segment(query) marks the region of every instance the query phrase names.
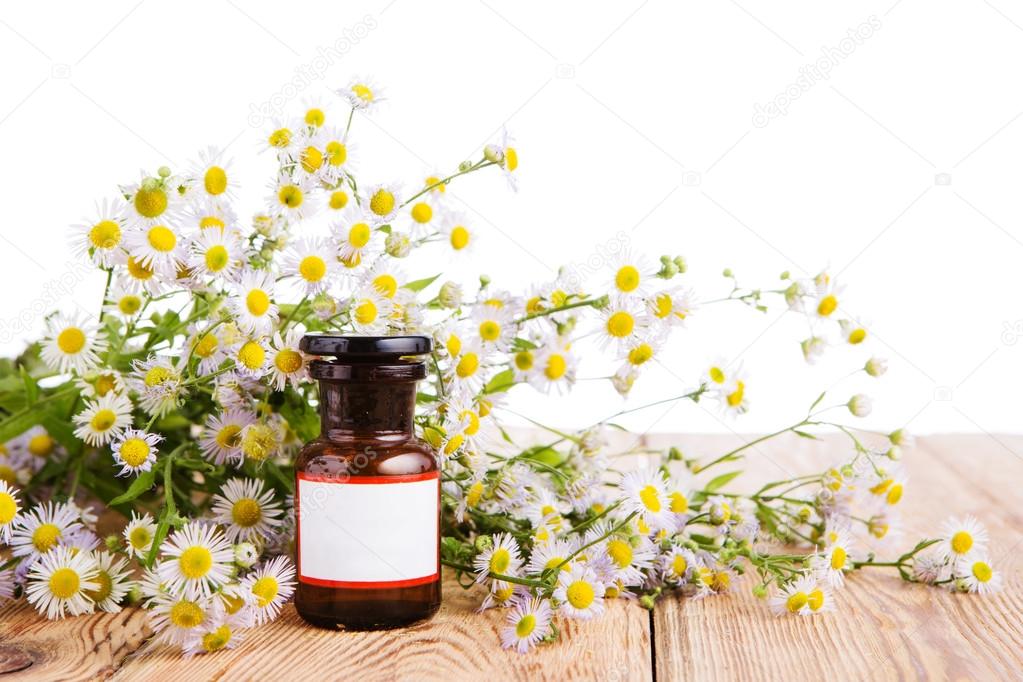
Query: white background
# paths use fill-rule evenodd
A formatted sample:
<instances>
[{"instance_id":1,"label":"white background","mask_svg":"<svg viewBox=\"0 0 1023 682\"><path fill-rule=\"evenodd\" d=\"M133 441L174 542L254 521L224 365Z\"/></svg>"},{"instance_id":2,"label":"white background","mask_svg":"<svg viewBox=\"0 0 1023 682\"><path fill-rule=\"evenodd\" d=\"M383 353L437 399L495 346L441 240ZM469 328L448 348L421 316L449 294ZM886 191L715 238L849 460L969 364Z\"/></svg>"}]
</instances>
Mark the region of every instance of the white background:
<instances>
[{"instance_id":1,"label":"white background","mask_svg":"<svg viewBox=\"0 0 1023 682\"><path fill-rule=\"evenodd\" d=\"M684 254L691 266L687 279L705 301L727 292L720 270L729 265L747 284L772 286L783 269L805 277L828 265L848 287L843 311L868 321L875 352L890 359L891 370L881 383L858 379L837 384L836 400L863 389L878 398L870 425L928 431L1019 431L1018 383L1023 368L1021 290L1023 144L1023 9L1007 0L831 3L677 2L357 3L149 2L6 4L0 14L0 131L5 212L0 223L2 353L16 353L43 328L41 318L23 314L46 287L73 272L66 227L90 213L93 202L163 163L181 170L202 146L227 146L246 182L238 212L244 219L258 209L271 162L255 150L265 127L248 125L262 103L276 100L295 78L309 82L287 111L294 114L306 94L326 97L356 74L371 75L388 88L389 106L371 119L356 119L363 181L394 178L418 183L427 169L451 170L508 126L520 148L520 192L511 194L500 177L472 176L452 189L485 237L475 261L504 289L551 277L559 263L583 263L618 232L654 259L661 253ZM690 387L711 357L739 360L750 373L751 412L737 421L722 420L703 404L637 414L631 425L661 431L765 431L794 422L819 391L856 367L864 356L840 353L816 368L805 367L797 347L805 325L777 309L763 316L732 304L706 306L676 340L663 367L639 380L634 405ZM581 424L621 408L609 386L585 383L570 405L536 400L526 388L512 400L517 410L563 424ZM99 273L90 273L59 306L94 311L103 286ZM792 90L785 114L754 125L754 108ZM826 54L832 55L830 77L799 86L797 79ZM842 40L864 23L874 26L857 44ZM324 72L320 48L342 47Z\"/></svg>"}]
</instances>

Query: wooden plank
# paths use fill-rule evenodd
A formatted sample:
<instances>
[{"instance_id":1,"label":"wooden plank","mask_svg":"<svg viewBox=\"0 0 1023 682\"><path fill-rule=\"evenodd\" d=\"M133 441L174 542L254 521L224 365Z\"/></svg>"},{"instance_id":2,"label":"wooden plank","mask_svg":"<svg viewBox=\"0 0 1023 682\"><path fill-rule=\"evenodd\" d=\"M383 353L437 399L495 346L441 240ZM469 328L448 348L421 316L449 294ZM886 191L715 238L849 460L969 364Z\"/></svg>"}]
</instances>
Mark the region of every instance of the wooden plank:
<instances>
[{"instance_id":1,"label":"wooden plank","mask_svg":"<svg viewBox=\"0 0 1023 682\"><path fill-rule=\"evenodd\" d=\"M558 645L541 647L535 654L523 655L500 649L498 635L506 613L494 608L483 614L475 614L480 598L478 587L466 592L448 575L442 607L436 617L423 625L387 632L335 632L308 627L288 604L278 621L253 631L238 649L185 659L175 650L153 643L146 644L137 654L128 658L113 679L214 679L222 680L271 679L443 680L447 682L464 679L480 681L506 679L555 680L651 680L649 612L621 599L612 604L603 618L589 622L562 620L562 640Z\"/></svg>"},{"instance_id":2,"label":"wooden plank","mask_svg":"<svg viewBox=\"0 0 1023 682\"><path fill-rule=\"evenodd\" d=\"M1017 585L1020 513L1023 496L1018 484L1023 476L1023 438L975 436L944 436L920 439L904 458L911 481L903 501L908 530L904 541L908 548L915 540L911 533L934 534L945 516L974 514L986 524L991 534L994 562L1007 576L1006 590L994 597L956 595L925 586L905 584L896 575L871 568L850 577L837 599L839 611L814 618L775 618L750 594L751 580L740 581L736 593L700 601L670 598L660 602L653 616L656 676L660 680L689 679L1018 679L1023 668L1023 598ZM822 469L847 449L840 439L827 439L823 445L792 436L758 446L747 462L750 473L737 480L749 489L778 477L779 469L799 474ZM721 452L735 446L733 437L650 437L649 445L679 444L694 451Z\"/></svg>"}]
</instances>

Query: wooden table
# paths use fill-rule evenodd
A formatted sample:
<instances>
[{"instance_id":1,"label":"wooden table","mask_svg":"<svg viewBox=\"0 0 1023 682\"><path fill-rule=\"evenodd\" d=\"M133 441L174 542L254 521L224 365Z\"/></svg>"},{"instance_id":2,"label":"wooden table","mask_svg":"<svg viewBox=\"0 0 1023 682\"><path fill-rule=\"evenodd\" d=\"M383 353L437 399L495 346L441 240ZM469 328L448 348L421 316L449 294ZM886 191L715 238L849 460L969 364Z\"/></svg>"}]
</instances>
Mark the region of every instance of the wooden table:
<instances>
[{"instance_id":1,"label":"wooden table","mask_svg":"<svg viewBox=\"0 0 1023 682\"><path fill-rule=\"evenodd\" d=\"M453 680L566 679L634 680L717 679L723 680L1018 679L1023 675L1023 597L1017 579L1023 522L1023 437L950 435L920 438L904 457L910 480L903 502L908 537L933 533L948 514L973 514L984 521L991 535L992 557L1007 579L1003 593L987 598L949 594L932 588L902 583L897 576L871 568L853 576L839 595L839 611L814 618L775 618L742 581L734 594L698 601L668 597L651 613L632 603L616 600L603 618L587 623L563 620L562 641L525 656L499 649L497 633L504 615L495 609L477 616L478 594L465 592L448 577L443 607L435 620L417 627L383 633L334 633L305 627L289 605L276 623L256 630L235 650L189 659L150 641L144 614L137 608L49 623L22 604L0 609L0 670L28 666L1 676L0 680L91 679L250 679ZM815 442L794 437L775 440L750 450L746 473L734 483L751 489L760 482L818 470L847 453L843 440ZM649 446L680 445L687 456L724 451L746 440L736 436L656 436L644 438Z\"/></svg>"}]
</instances>

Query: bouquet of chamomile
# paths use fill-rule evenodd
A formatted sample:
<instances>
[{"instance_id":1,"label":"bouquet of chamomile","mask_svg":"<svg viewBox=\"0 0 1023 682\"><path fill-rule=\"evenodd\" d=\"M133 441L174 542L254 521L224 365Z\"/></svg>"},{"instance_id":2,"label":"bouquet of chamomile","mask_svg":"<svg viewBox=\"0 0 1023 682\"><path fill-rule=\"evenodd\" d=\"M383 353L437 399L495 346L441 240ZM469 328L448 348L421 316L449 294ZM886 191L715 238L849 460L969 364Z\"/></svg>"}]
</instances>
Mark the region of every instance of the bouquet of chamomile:
<instances>
[{"instance_id":1,"label":"bouquet of chamomile","mask_svg":"<svg viewBox=\"0 0 1023 682\"><path fill-rule=\"evenodd\" d=\"M690 460L675 447L658 452L647 468L619 471L620 456L607 437L620 414L644 408L609 405L609 418L576 431L538 424L551 437L540 445L517 444L505 426L509 391L537 391L570 400L581 367L595 359L617 368L604 378L624 397L659 362L670 336L682 333L701 304L744 306L757 315L776 304L807 320L802 352L810 362L833 347L857 354L869 345L868 331L842 311L842 290L825 271L805 282L783 274L773 288L745 288L726 269L723 290L703 298L687 285L685 259L670 254L650 259L625 247L608 256L591 282L564 269L553 281L496 283L483 276L471 291L437 274L445 255L468 253L487 232L451 199L449 187L459 176L479 172L498 174L514 189L520 172L518 148L507 135L447 173L415 172L401 182L357 177L353 125L386 99L377 84L360 79L340 89L335 102L313 102L264 133L261 145L277 160L264 205L243 219L235 205L238 183L232 164L218 148L205 149L185 170L162 167L116 187L73 232L74 249L105 275L106 288L94 311L54 311L45 318L46 334L17 358L0 361L0 600L23 598L50 620L138 605L149 610L155 636L190 655L236 647L248 631L274 620L293 592L293 457L301 444L319 435L316 393L299 340L308 331L369 334L423 333L435 339L430 376L418 397L417 431L442 457L442 563L489 608L505 611L500 645L523 652L557 638L557 620L597 618L609 599L633 599L648 609L670 591L701 598L728 593L743 573L753 574L752 591L779 614L810 615L832 610L848 573L865 566L892 567L906 580L981 594L999 588L1001 578L987 559L985 530L972 518L950 519L940 532L885 562L866 549L898 537L898 505L907 481L898 462L909 435L894 430L881 451L865 446L862 431L841 420L866 416L872 406L868 396L817 397L799 422L718 455ZM745 449L789 431L812 439L816 429L836 429L850 438L845 465L769 484L750 494L728 492ZM712 362L679 393L656 402L708 401L737 416L749 409L746 372L728 363ZM854 371L880 378L887 364L868 353L853 362Z\"/></svg>"}]
</instances>

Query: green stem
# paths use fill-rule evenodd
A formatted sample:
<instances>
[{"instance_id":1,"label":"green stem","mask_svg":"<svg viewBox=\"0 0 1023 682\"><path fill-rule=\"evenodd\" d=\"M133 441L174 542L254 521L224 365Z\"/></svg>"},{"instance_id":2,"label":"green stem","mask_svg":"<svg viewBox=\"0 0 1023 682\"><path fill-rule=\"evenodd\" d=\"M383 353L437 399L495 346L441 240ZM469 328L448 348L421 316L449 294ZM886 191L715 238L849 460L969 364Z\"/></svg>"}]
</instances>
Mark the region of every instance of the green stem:
<instances>
[{"instance_id":1,"label":"green stem","mask_svg":"<svg viewBox=\"0 0 1023 682\"><path fill-rule=\"evenodd\" d=\"M542 581L505 575L491 572L488 571L488 576L495 580L538 588L543 588L547 587ZM442 558L441 563L446 566L453 568L460 571L471 573L476 573L476 568L472 566L447 560Z\"/></svg>"},{"instance_id":2,"label":"green stem","mask_svg":"<svg viewBox=\"0 0 1023 682\"><path fill-rule=\"evenodd\" d=\"M608 296L603 296L563 305L529 314L515 320L514 323L518 325L530 320L568 310L587 306L598 307L608 304Z\"/></svg>"},{"instance_id":3,"label":"green stem","mask_svg":"<svg viewBox=\"0 0 1023 682\"><path fill-rule=\"evenodd\" d=\"M409 198L399 205L399 210L438 186L445 185L455 178L489 166L496 165L495 163L486 160L482 160L465 170L461 170L426 187L422 190Z\"/></svg>"}]
</instances>

